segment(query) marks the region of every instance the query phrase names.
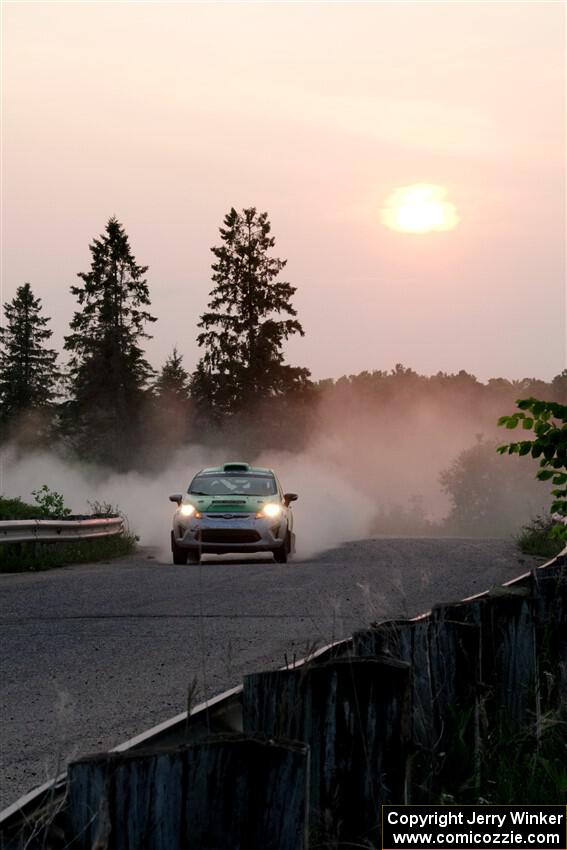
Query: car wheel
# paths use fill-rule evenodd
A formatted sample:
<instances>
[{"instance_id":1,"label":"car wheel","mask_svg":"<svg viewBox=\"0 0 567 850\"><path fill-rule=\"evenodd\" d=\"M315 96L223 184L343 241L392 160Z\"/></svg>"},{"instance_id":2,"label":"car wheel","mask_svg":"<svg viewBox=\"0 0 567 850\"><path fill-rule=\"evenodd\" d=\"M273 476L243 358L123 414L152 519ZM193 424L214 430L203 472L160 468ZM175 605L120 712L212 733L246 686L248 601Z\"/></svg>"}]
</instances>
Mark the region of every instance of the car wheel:
<instances>
[{"instance_id":1,"label":"car wheel","mask_svg":"<svg viewBox=\"0 0 567 850\"><path fill-rule=\"evenodd\" d=\"M171 538L172 560L175 565L183 565L187 564L188 557L189 553L187 549L182 548L177 545L174 538L173 531L171 534Z\"/></svg>"}]
</instances>

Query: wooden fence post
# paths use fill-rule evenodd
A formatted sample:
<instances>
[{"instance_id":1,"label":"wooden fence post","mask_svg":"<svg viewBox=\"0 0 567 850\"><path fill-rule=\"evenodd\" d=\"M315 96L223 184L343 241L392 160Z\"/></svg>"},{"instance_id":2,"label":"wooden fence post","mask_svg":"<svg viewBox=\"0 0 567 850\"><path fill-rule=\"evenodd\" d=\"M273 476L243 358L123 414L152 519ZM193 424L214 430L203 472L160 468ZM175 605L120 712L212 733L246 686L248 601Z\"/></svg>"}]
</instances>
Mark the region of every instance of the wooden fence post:
<instances>
[{"instance_id":1,"label":"wooden fence post","mask_svg":"<svg viewBox=\"0 0 567 850\"><path fill-rule=\"evenodd\" d=\"M83 850L233 850L308 850L307 835L309 793L309 751L306 745L295 742L275 743L262 736L215 736L196 744L161 753L113 754L82 759L69 765L71 847Z\"/></svg>"},{"instance_id":2,"label":"wooden fence post","mask_svg":"<svg viewBox=\"0 0 567 850\"><path fill-rule=\"evenodd\" d=\"M436 731L433 724L433 714L432 707L433 699L429 659L429 640L430 620L428 616L415 621L403 620L386 621L371 629L357 632L353 635L353 649L355 656L368 657L390 657L409 664L410 696L410 735L412 744L427 752L436 738Z\"/></svg>"},{"instance_id":3,"label":"wooden fence post","mask_svg":"<svg viewBox=\"0 0 567 850\"><path fill-rule=\"evenodd\" d=\"M413 802L428 801L441 791L461 781L468 781L477 761L478 745L478 706L476 688L479 680L480 626L478 613L470 602L435 607L429 616L416 620L384 622L375 628L354 634L354 652L366 655L388 653L410 664L411 757L408 784L408 798ZM454 740L459 740L459 748L454 746Z\"/></svg>"},{"instance_id":4,"label":"wooden fence post","mask_svg":"<svg viewBox=\"0 0 567 850\"><path fill-rule=\"evenodd\" d=\"M539 684L542 713L556 710L567 703L567 562L561 561L557 565L537 572L535 580L537 591L535 603L536 629L536 644L539 667Z\"/></svg>"},{"instance_id":5,"label":"wooden fence post","mask_svg":"<svg viewBox=\"0 0 567 850\"><path fill-rule=\"evenodd\" d=\"M242 736L228 742L222 737L193 745L187 783L188 850L290 850L308 850L309 775L309 748L303 743L292 741L272 741L263 736L251 737Z\"/></svg>"},{"instance_id":6,"label":"wooden fence post","mask_svg":"<svg viewBox=\"0 0 567 850\"><path fill-rule=\"evenodd\" d=\"M535 728L538 714L538 688L539 674L536 648L535 603L531 586L514 589L505 588L484 599L481 608L481 667L484 726L483 737L486 744L493 738L504 738L520 730Z\"/></svg>"},{"instance_id":7,"label":"wooden fence post","mask_svg":"<svg viewBox=\"0 0 567 850\"><path fill-rule=\"evenodd\" d=\"M376 660L349 657L337 659L321 664L313 663L301 668L255 674L245 677L243 697L243 723L245 732L258 731L271 736L281 735L303 741L310 746L311 756L310 840L316 845L322 843L329 848L341 843L370 842L369 846L379 846L380 803L405 801L408 680L408 666L393 659Z\"/></svg>"}]
</instances>

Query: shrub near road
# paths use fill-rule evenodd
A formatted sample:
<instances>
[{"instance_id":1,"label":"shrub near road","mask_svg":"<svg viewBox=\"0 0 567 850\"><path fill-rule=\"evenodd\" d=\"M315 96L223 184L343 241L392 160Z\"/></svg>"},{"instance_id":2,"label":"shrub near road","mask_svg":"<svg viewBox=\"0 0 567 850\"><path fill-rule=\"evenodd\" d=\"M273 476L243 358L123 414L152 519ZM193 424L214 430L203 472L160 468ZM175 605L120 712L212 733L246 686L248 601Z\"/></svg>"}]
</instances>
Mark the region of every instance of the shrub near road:
<instances>
[{"instance_id":1,"label":"shrub near road","mask_svg":"<svg viewBox=\"0 0 567 850\"><path fill-rule=\"evenodd\" d=\"M40 543L36 542L6 544L0 545L0 572L38 571L71 564L105 560L130 554L135 549L136 538L127 531L113 537L59 544ZM52 519L70 519L71 510L65 507L63 496L44 485L38 490L33 492L37 504L24 503L20 498L10 498L0 497L0 521L35 519L41 520ZM92 514L88 517L82 515L81 519L116 516L118 510L107 504L91 503Z\"/></svg>"}]
</instances>

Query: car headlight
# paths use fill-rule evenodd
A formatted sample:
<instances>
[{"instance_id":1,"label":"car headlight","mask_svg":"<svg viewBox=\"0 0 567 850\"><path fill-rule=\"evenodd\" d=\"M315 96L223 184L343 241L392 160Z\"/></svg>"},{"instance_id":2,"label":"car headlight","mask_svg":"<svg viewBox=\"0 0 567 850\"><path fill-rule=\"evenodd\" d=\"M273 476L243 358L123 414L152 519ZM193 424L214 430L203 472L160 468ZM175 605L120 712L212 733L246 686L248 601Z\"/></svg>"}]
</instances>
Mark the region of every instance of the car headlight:
<instances>
[{"instance_id":1,"label":"car headlight","mask_svg":"<svg viewBox=\"0 0 567 850\"><path fill-rule=\"evenodd\" d=\"M197 512L194 506L190 504L182 504L179 509L181 514L186 517L192 516Z\"/></svg>"},{"instance_id":2,"label":"car headlight","mask_svg":"<svg viewBox=\"0 0 567 850\"><path fill-rule=\"evenodd\" d=\"M263 516L272 519L274 519L280 516L282 512L282 509L280 505L276 503L267 503L263 508L261 512L259 512L259 516Z\"/></svg>"}]
</instances>

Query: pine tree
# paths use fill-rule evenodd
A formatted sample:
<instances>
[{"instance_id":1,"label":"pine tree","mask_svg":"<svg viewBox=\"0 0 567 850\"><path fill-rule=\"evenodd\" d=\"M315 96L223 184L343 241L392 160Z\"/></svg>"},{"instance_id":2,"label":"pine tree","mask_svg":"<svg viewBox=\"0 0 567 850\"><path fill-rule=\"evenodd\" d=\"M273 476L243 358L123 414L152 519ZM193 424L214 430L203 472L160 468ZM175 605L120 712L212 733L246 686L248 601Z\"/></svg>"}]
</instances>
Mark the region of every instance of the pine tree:
<instances>
[{"instance_id":1,"label":"pine tree","mask_svg":"<svg viewBox=\"0 0 567 850\"><path fill-rule=\"evenodd\" d=\"M290 283L276 280L288 261L268 255L275 243L267 213L258 213L254 207L237 212L233 207L224 219L224 227L220 229L222 244L211 249L216 259L212 266L214 287L211 292L207 311L202 316L198 326L204 330L196 339L205 352L192 377L191 388L193 397L218 418L239 411L252 401L281 396L309 385L309 370L285 365L282 345L291 335L304 333L291 302L296 289ZM279 314L286 314L289 318L280 319Z\"/></svg>"},{"instance_id":2,"label":"pine tree","mask_svg":"<svg viewBox=\"0 0 567 850\"><path fill-rule=\"evenodd\" d=\"M154 391L158 400L162 402L188 402L189 398L189 375L182 365L183 356L179 354L176 346L174 346L172 353L167 359L156 380L154 386Z\"/></svg>"},{"instance_id":3,"label":"pine tree","mask_svg":"<svg viewBox=\"0 0 567 850\"><path fill-rule=\"evenodd\" d=\"M66 406L63 430L77 451L89 459L126 468L136 451L136 437L146 385L153 372L145 358L139 341L150 336L144 330L146 323L156 321L145 308L150 305L149 291L145 277L148 267L138 265L131 251L128 238L121 224L113 217L108 222L104 233L89 246L92 257L90 271L77 274L83 284L71 287L71 292L76 296L81 309L76 312L70 326L72 333L65 338L65 348L71 353L70 364L71 399Z\"/></svg>"},{"instance_id":4,"label":"pine tree","mask_svg":"<svg viewBox=\"0 0 567 850\"><path fill-rule=\"evenodd\" d=\"M183 359L175 346L172 353L165 362L153 386L154 394L151 415L147 419L146 441L151 449L150 455L155 461L164 462L170 454L172 448L181 444L187 440L189 435L191 404L189 390L189 376L182 364Z\"/></svg>"},{"instance_id":5,"label":"pine tree","mask_svg":"<svg viewBox=\"0 0 567 850\"><path fill-rule=\"evenodd\" d=\"M4 305L5 322L0 331L0 404L3 420L7 422L41 409L45 410L54 400L57 395L57 383L59 376L56 365L56 351L45 347L53 332L47 327L50 319L42 315L41 299L35 297L29 282L17 288L15 299Z\"/></svg>"}]
</instances>

